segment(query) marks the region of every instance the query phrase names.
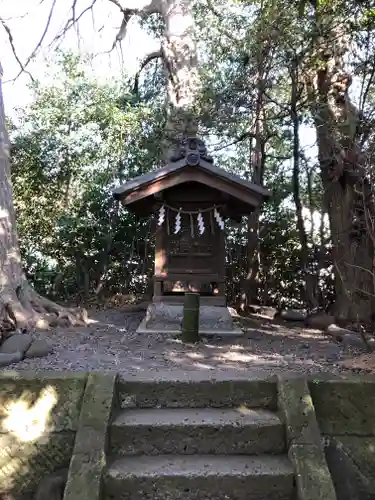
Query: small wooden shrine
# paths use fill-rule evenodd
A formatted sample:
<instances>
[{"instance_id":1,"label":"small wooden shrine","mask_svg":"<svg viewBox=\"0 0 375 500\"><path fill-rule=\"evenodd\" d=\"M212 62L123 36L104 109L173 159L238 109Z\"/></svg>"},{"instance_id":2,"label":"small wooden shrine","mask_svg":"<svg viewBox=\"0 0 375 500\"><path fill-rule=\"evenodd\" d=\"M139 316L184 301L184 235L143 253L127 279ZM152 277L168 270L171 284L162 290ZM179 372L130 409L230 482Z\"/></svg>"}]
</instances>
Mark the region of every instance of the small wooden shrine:
<instances>
[{"instance_id":1,"label":"small wooden shrine","mask_svg":"<svg viewBox=\"0 0 375 500\"><path fill-rule=\"evenodd\" d=\"M194 137L188 137L180 140L168 163L164 167L135 178L116 189L113 194L127 208L142 216L154 215L155 241L154 293L153 302L163 302L171 304L182 304L185 291L198 291L201 296L201 305L225 306L225 249L224 220L230 218L238 221L242 216L250 213L271 195L267 190L213 165L213 159L208 155L204 142Z\"/></svg>"}]
</instances>

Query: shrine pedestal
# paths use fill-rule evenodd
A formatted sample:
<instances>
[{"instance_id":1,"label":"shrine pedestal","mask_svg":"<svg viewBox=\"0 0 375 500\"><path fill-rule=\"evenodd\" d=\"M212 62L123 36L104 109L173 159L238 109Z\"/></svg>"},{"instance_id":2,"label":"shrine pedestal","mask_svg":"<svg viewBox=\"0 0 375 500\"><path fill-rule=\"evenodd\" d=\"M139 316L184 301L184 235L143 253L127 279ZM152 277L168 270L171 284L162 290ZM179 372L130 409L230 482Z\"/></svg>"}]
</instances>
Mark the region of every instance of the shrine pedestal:
<instances>
[{"instance_id":1,"label":"shrine pedestal","mask_svg":"<svg viewBox=\"0 0 375 500\"><path fill-rule=\"evenodd\" d=\"M168 304L161 302L154 302L149 305L145 316L137 330L137 333L164 333L174 335L181 333L181 327L183 315L183 305L176 304ZM238 336L243 334L242 330L234 325L233 320L227 307L201 305L200 308L199 334L203 336Z\"/></svg>"}]
</instances>

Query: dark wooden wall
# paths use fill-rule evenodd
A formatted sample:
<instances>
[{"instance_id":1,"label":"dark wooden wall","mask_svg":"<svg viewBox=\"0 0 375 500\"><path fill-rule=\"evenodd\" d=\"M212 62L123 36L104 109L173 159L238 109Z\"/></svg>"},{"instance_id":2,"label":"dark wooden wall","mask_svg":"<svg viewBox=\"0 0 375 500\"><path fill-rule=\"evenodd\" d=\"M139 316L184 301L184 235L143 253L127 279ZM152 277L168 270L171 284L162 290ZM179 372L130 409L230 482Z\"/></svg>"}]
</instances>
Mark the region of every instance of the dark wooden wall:
<instances>
[{"instance_id":1,"label":"dark wooden wall","mask_svg":"<svg viewBox=\"0 0 375 500\"><path fill-rule=\"evenodd\" d=\"M188 183L170 189L164 193L163 202L177 209L188 211L202 210L205 227L205 231L201 236L198 230L197 214L193 215L193 235L191 228L191 220L188 214L182 214L182 229L178 234L174 234L175 219L177 212L167 210L168 217L165 224L157 229L156 238L155 276L164 274L173 278L166 281L164 286L170 289L177 280L185 281L188 277L190 283L196 282L199 287L206 276L207 283L214 281L215 276L220 279L224 279L225 271L225 245L224 232L218 226L212 214L203 210L223 204L223 197L221 193L215 190L197 183Z\"/></svg>"}]
</instances>

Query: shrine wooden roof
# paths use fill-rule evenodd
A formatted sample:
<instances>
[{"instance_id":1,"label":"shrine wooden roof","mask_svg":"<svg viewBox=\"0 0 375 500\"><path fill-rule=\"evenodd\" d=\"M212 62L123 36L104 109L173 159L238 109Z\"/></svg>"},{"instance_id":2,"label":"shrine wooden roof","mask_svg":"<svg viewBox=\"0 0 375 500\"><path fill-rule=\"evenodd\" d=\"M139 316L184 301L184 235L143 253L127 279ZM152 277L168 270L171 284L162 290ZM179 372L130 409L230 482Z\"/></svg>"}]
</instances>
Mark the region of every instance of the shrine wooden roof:
<instances>
[{"instance_id":1,"label":"shrine wooden roof","mask_svg":"<svg viewBox=\"0 0 375 500\"><path fill-rule=\"evenodd\" d=\"M233 202L238 202L239 210L244 214L249 213L270 197L271 193L266 189L214 165L211 158L204 151L187 148L170 162L161 168L136 177L120 186L113 191L113 196L130 209L137 212L141 203L144 208L147 199L153 199L161 192L179 185L192 182L202 184L226 194Z\"/></svg>"}]
</instances>

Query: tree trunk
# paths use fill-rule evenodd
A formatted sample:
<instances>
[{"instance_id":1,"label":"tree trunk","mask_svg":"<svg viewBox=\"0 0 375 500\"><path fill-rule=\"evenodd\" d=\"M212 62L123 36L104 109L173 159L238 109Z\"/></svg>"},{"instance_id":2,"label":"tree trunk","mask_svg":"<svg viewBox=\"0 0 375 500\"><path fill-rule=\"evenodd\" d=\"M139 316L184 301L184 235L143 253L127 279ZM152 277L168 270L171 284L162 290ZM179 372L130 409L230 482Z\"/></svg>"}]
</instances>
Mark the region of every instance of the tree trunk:
<instances>
[{"instance_id":1,"label":"tree trunk","mask_svg":"<svg viewBox=\"0 0 375 500\"><path fill-rule=\"evenodd\" d=\"M309 202L310 220L310 238L313 243L314 240L315 228L314 217L314 213L313 192L313 170L310 168L306 168L307 182L307 193Z\"/></svg>"},{"instance_id":2,"label":"tree trunk","mask_svg":"<svg viewBox=\"0 0 375 500\"><path fill-rule=\"evenodd\" d=\"M162 57L167 79L167 119L165 124L162 151L165 161L175 146L176 139L189 135L195 136L197 132L197 122L194 109L200 85L195 37L195 24L193 14L193 6L195 0L127 0L122 3L121 11L124 17L122 26L116 39L121 40L125 35L127 25L132 15L139 15L146 16L157 13L161 15L164 25L164 31L160 52L154 52L145 58L146 63L156 57Z\"/></svg>"},{"instance_id":3,"label":"tree trunk","mask_svg":"<svg viewBox=\"0 0 375 500\"><path fill-rule=\"evenodd\" d=\"M168 155L176 140L184 136L195 136L197 132L197 123L195 111L196 98L200 89L200 80L198 70L197 48L194 36L195 30L195 25L192 8L195 0L161 0L161 13L165 26L164 39L162 43L162 55L168 83L167 92L167 119L164 131L164 156Z\"/></svg>"},{"instance_id":4,"label":"tree trunk","mask_svg":"<svg viewBox=\"0 0 375 500\"><path fill-rule=\"evenodd\" d=\"M247 291L246 295L247 301L247 305L258 302L260 261L260 243L259 234L260 226L259 222L260 210L258 207L249 215L247 227L248 236L247 257L248 264L247 287ZM263 186L263 181L265 162L264 113L263 91L259 91L257 102L257 114L255 126L255 147L251 159L251 166L253 170L252 182L260 186Z\"/></svg>"},{"instance_id":5,"label":"tree trunk","mask_svg":"<svg viewBox=\"0 0 375 500\"><path fill-rule=\"evenodd\" d=\"M358 131L360 121L358 111L350 100L349 91L351 76L344 70L344 58L348 51L348 39L345 25L337 19L338 14L330 3L326 3L315 9L315 22L318 33L325 33L319 44L320 53L319 66L307 72L307 84L311 106L316 128L319 160L324 191L325 206L329 217L333 250L333 260L336 300L334 310L336 316L344 321L371 321L374 290L372 274L374 249L367 227L365 217L368 207L363 202L362 192L366 181Z\"/></svg>"},{"instance_id":6,"label":"tree trunk","mask_svg":"<svg viewBox=\"0 0 375 500\"><path fill-rule=\"evenodd\" d=\"M299 65L297 57L292 62L292 66L290 71L291 81L291 94L290 109L293 132L293 174L292 178L293 192L293 198L296 209L297 227L301 246L300 255L300 265L303 273L304 281L304 300L309 310L316 308L317 304L314 291L314 277L309 268L309 258L308 241L303 218L302 209L302 204L300 194L300 156L299 125L299 119L297 106L299 97Z\"/></svg>"},{"instance_id":7,"label":"tree trunk","mask_svg":"<svg viewBox=\"0 0 375 500\"><path fill-rule=\"evenodd\" d=\"M255 137L255 142L254 149L250 153L250 168L252 172L252 182L262 187L265 167L266 129L265 96L265 91L269 69L267 66L269 63L268 57L271 50L270 41L262 38L266 36L260 32L264 23L260 24L259 34L260 43L255 60L257 74L256 87L255 120L251 137ZM246 298L247 306L258 301L259 290L260 282L259 277L261 260L260 251L260 239L259 234L260 226L259 222L260 212L260 208L256 208L253 213L249 215L247 229L248 239L247 256L248 270L246 288Z\"/></svg>"},{"instance_id":8,"label":"tree trunk","mask_svg":"<svg viewBox=\"0 0 375 500\"><path fill-rule=\"evenodd\" d=\"M26 280L22 267L16 226L9 157L10 153L10 145L5 122L5 116L1 83L3 73L0 65L0 202L1 206L0 223L0 259L1 263L0 280L0 330L17 328L23 330L27 330L37 327L47 327L51 322L57 324L60 317L64 323L75 324L80 324L84 322L85 313L81 312L77 314L72 310L66 309L38 295Z\"/></svg>"},{"instance_id":9,"label":"tree trunk","mask_svg":"<svg viewBox=\"0 0 375 500\"><path fill-rule=\"evenodd\" d=\"M110 230L106 236L101 254L99 258L99 261L96 267L96 271L94 277L95 289L94 291L95 295L99 295L103 287L104 283L104 278L108 270L110 262L110 255L115 235L114 230L117 226L119 222L121 216L121 212L119 202L116 200L111 200L111 204L108 209L113 212L108 225Z\"/></svg>"}]
</instances>

